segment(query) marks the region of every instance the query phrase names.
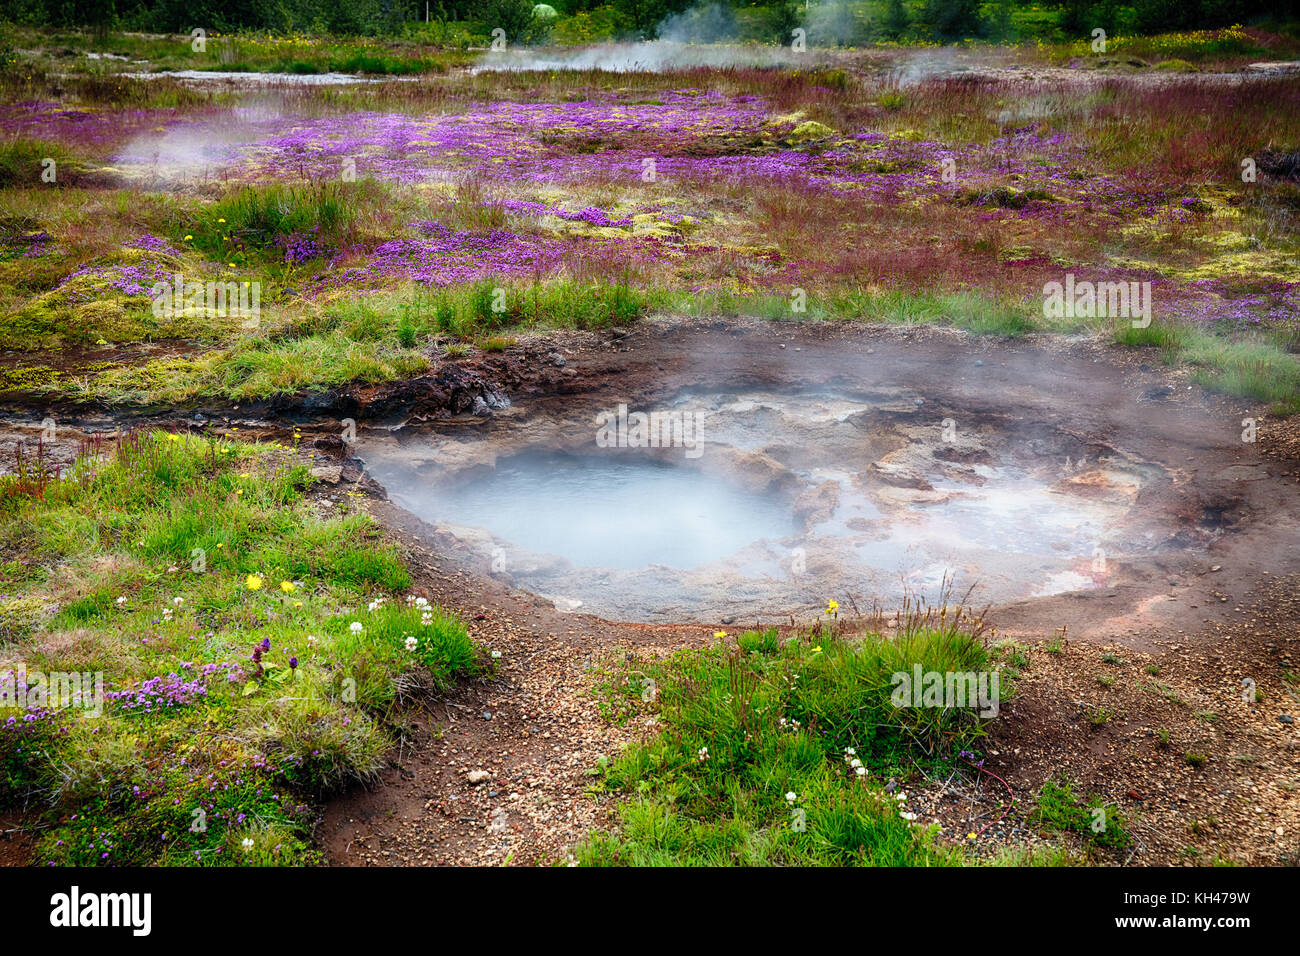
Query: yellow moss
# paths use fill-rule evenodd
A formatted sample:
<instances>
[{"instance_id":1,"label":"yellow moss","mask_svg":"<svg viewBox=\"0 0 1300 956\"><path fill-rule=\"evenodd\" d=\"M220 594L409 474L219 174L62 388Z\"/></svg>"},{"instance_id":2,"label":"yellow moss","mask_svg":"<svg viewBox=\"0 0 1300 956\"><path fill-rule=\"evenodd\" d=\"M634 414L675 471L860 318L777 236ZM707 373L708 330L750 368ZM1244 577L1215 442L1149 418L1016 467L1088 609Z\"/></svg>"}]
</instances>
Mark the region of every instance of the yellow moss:
<instances>
[{"instance_id":1,"label":"yellow moss","mask_svg":"<svg viewBox=\"0 0 1300 956\"><path fill-rule=\"evenodd\" d=\"M32 631L41 618L44 605L40 598L28 597L19 597L0 602L0 639L13 640L24 636Z\"/></svg>"},{"instance_id":2,"label":"yellow moss","mask_svg":"<svg viewBox=\"0 0 1300 956\"><path fill-rule=\"evenodd\" d=\"M1236 276L1294 281L1300 280L1300 273L1293 258L1279 252L1263 250L1229 252L1213 257L1194 266L1180 266L1124 257L1112 257L1108 262L1119 268L1154 272L1164 277L1193 281Z\"/></svg>"},{"instance_id":3,"label":"yellow moss","mask_svg":"<svg viewBox=\"0 0 1300 956\"><path fill-rule=\"evenodd\" d=\"M793 129L787 141L793 144L804 143L824 139L834 135L835 131L826 125L816 121L809 120L798 125Z\"/></svg>"},{"instance_id":4,"label":"yellow moss","mask_svg":"<svg viewBox=\"0 0 1300 956\"><path fill-rule=\"evenodd\" d=\"M802 111L797 111L792 113L776 115L765 120L762 125L769 127L773 127L796 126L806 119L806 114Z\"/></svg>"}]
</instances>

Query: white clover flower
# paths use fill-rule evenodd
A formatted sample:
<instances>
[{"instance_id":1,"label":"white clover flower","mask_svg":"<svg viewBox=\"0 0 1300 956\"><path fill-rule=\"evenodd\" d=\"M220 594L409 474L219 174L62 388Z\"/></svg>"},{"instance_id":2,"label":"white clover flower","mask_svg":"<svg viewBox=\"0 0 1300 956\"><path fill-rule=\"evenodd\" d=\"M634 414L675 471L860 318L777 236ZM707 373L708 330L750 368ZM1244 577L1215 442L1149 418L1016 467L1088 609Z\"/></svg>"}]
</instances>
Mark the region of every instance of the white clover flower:
<instances>
[{"instance_id":1,"label":"white clover flower","mask_svg":"<svg viewBox=\"0 0 1300 956\"><path fill-rule=\"evenodd\" d=\"M120 606L125 604L127 600L125 596L120 596L116 599L115 603Z\"/></svg>"},{"instance_id":2,"label":"white clover flower","mask_svg":"<svg viewBox=\"0 0 1300 956\"><path fill-rule=\"evenodd\" d=\"M863 767L861 760L855 757L850 760L849 765L855 769Z\"/></svg>"},{"instance_id":3,"label":"white clover flower","mask_svg":"<svg viewBox=\"0 0 1300 956\"><path fill-rule=\"evenodd\" d=\"M254 841L250 838L246 837L241 841L241 845L246 852L251 850L254 845Z\"/></svg>"},{"instance_id":4,"label":"white clover flower","mask_svg":"<svg viewBox=\"0 0 1300 956\"><path fill-rule=\"evenodd\" d=\"M306 642L309 647L315 647L318 642L318 638L313 635L307 635Z\"/></svg>"},{"instance_id":5,"label":"white clover flower","mask_svg":"<svg viewBox=\"0 0 1300 956\"><path fill-rule=\"evenodd\" d=\"M183 597L178 596L171 599L174 606L178 607L182 605L184 600Z\"/></svg>"},{"instance_id":6,"label":"white clover flower","mask_svg":"<svg viewBox=\"0 0 1300 956\"><path fill-rule=\"evenodd\" d=\"M417 645L417 640L415 637L408 635L405 639L405 647L408 652L415 652Z\"/></svg>"},{"instance_id":7,"label":"white clover flower","mask_svg":"<svg viewBox=\"0 0 1300 956\"><path fill-rule=\"evenodd\" d=\"M899 814L901 818L909 822L915 821L917 818L917 814L908 812L903 812Z\"/></svg>"},{"instance_id":8,"label":"white clover flower","mask_svg":"<svg viewBox=\"0 0 1300 956\"><path fill-rule=\"evenodd\" d=\"M707 746L706 746L699 749L697 753L697 759L702 762L710 758Z\"/></svg>"},{"instance_id":9,"label":"white clover flower","mask_svg":"<svg viewBox=\"0 0 1300 956\"><path fill-rule=\"evenodd\" d=\"M864 776L867 772L866 768L859 765L855 769L855 773L859 776Z\"/></svg>"},{"instance_id":10,"label":"white clover flower","mask_svg":"<svg viewBox=\"0 0 1300 956\"><path fill-rule=\"evenodd\" d=\"M427 599L423 597L417 597L414 602L417 607L424 608L428 607L429 603Z\"/></svg>"},{"instance_id":11,"label":"white clover flower","mask_svg":"<svg viewBox=\"0 0 1300 956\"><path fill-rule=\"evenodd\" d=\"M788 803L793 804L797 799L797 794L794 792L788 792L785 794L785 798Z\"/></svg>"},{"instance_id":12,"label":"white clover flower","mask_svg":"<svg viewBox=\"0 0 1300 956\"><path fill-rule=\"evenodd\" d=\"M356 633L361 633L364 629L363 625L360 622L354 621L349 626L351 632Z\"/></svg>"},{"instance_id":13,"label":"white clover flower","mask_svg":"<svg viewBox=\"0 0 1300 956\"><path fill-rule=\"evenodd\" d=\"M490 652L493 659L498 659L502 656L500 650L494 650Z\"/></svg>"},{"instance_id":14,"label":"white clover flower","mask_svg":"<svg viewBox=\"0 0 1300 956\"><path fill-rule=\"evenodd\" d=\"M906 793L900 791L895 798L897 801L904 802L908 799Z\"/></svg>"}]
</instances>

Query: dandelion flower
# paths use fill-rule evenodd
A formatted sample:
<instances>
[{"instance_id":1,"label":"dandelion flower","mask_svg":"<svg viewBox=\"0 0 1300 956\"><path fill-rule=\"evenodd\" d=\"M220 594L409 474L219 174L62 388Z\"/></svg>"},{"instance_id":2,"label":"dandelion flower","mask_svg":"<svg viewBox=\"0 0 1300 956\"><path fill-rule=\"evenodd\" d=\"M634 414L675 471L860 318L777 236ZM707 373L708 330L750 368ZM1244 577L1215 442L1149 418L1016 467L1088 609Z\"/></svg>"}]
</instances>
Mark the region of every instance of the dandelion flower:
<instances>
[{"instance_id":1,"label":"dandelion flower","mask_svg":"<svg viewBox=\"0 0 1300 956\"><path fill-rule=\"evenodd\" d=\"M248 589L255 591L261 589L264 580L258 575L254 574L249 574L246 578L245 584Z\"/></svg>"},{"instance_id":2,"label":"dandelion flower","mask_svg":"<svg viewBox=\"0 0 1300 956\"><path fill-rule=\"evenodd\" d=\"M293 582L286 580L280 581L280 588L283 593L291 593L295 590L295 586Z\"/></svg>"}]
</instances>

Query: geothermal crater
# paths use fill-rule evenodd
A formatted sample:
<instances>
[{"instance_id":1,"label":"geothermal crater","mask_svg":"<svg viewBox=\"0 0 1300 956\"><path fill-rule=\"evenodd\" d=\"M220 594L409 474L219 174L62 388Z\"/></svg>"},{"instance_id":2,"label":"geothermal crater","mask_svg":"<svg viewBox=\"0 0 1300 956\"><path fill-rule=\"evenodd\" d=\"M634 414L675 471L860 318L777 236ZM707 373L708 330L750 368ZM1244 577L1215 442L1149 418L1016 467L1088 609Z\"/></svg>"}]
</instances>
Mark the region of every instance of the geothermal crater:
<instances>
[{"instance_id":1,"label":"geothermal crater","mask_svg":"<svg viewBox=\"0 0 1300 956\"><path fill-rule=\"evenodd\" d=\"M1027 414L1023 394L962 403L954 376L937 365L925 384L880 381L881 376L804 375L816 355L781 360L791 374L763 374L764 383L727 388L677 385L673 375L627 402L606 390L502 410L486 425L481 418L365 434L358 452L395 503L457 538L480 568L568 609L628 621L776 621L813 614L832 598L866 609L896 607L908 596L932 603L973 590L970 601L995 605L1112 587L1194 558L1216 542L1237 499L1218 488L1195 488L1178 464L1147 457L1107 437L1113 430L1063 417ZM619 405L698 425L655 447L601 432ZM1075 419L1094 419L1096 414L1079 407Z\"/></svg>"}]
</instances>

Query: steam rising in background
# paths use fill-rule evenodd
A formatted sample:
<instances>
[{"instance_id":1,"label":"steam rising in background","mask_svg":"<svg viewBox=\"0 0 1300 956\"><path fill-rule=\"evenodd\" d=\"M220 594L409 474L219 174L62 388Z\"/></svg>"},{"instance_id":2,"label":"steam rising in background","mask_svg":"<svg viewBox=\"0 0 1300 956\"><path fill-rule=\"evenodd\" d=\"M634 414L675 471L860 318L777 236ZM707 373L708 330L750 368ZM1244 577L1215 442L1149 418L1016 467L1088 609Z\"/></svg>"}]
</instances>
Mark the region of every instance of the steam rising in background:
<instances>
[{"instance_id":1,"label":"steam rising in background","mask_svg":"<svg viewBox=\"0 0 1300 956\"><path fill-rule=\"evenodd\" d=\"M285 113L279 98L272 96L257 103L236 107L222 116L219 122L201 121L171 126L160 132L153 132L136 137L114 157L114 163L126 176L141 177L158 182L175 184L199 182L216 177L251 144L282 127Z\"/></svg>"},{"instance_id":2,"label":"steam rising in background","mask_svg":"<svg viewBox=\"0 0 1300 956\"><path fill-rule=\"evenodd\" d=\"M742 66L777 67L807 62L805 54L797 54L790 48L791 36L782 37L782 45L743 44L731 9L719 3L705 3L665 18L655 31L658 39L649 41L606 43L568 52L539 52L523 49L489 53L476 65L476 70L602 70L612 72L653 72L694 67L719 68Z\"/></svg>"},{"instance_id":3,"label":"steam rising in background","mask_svg":"<svg viewBox=\"0 0 1300 956\"><path fill-rule=\"evenodd\" d=\"M796 3L786 10L787 20L768 23L772 42L754 43L752 23L748 32L739 25L731 7L715 2L701 3L685 11L667 16L655 29L656 40L604 43L571 50L515 48L484 54L474 71L599 70L614 72L657 72L675 69L743 67L789 67L816 63L818 51L870 42L881 34L867 6L858 0L817 0L808 4ZM898 85L912 85L930 76L960 69L960 54L946 49L917 51L906 55L906 65L895 74ZM795 28L802 29L807 51L797 53L792 47Z\"/></svg>"}]
</instances>

